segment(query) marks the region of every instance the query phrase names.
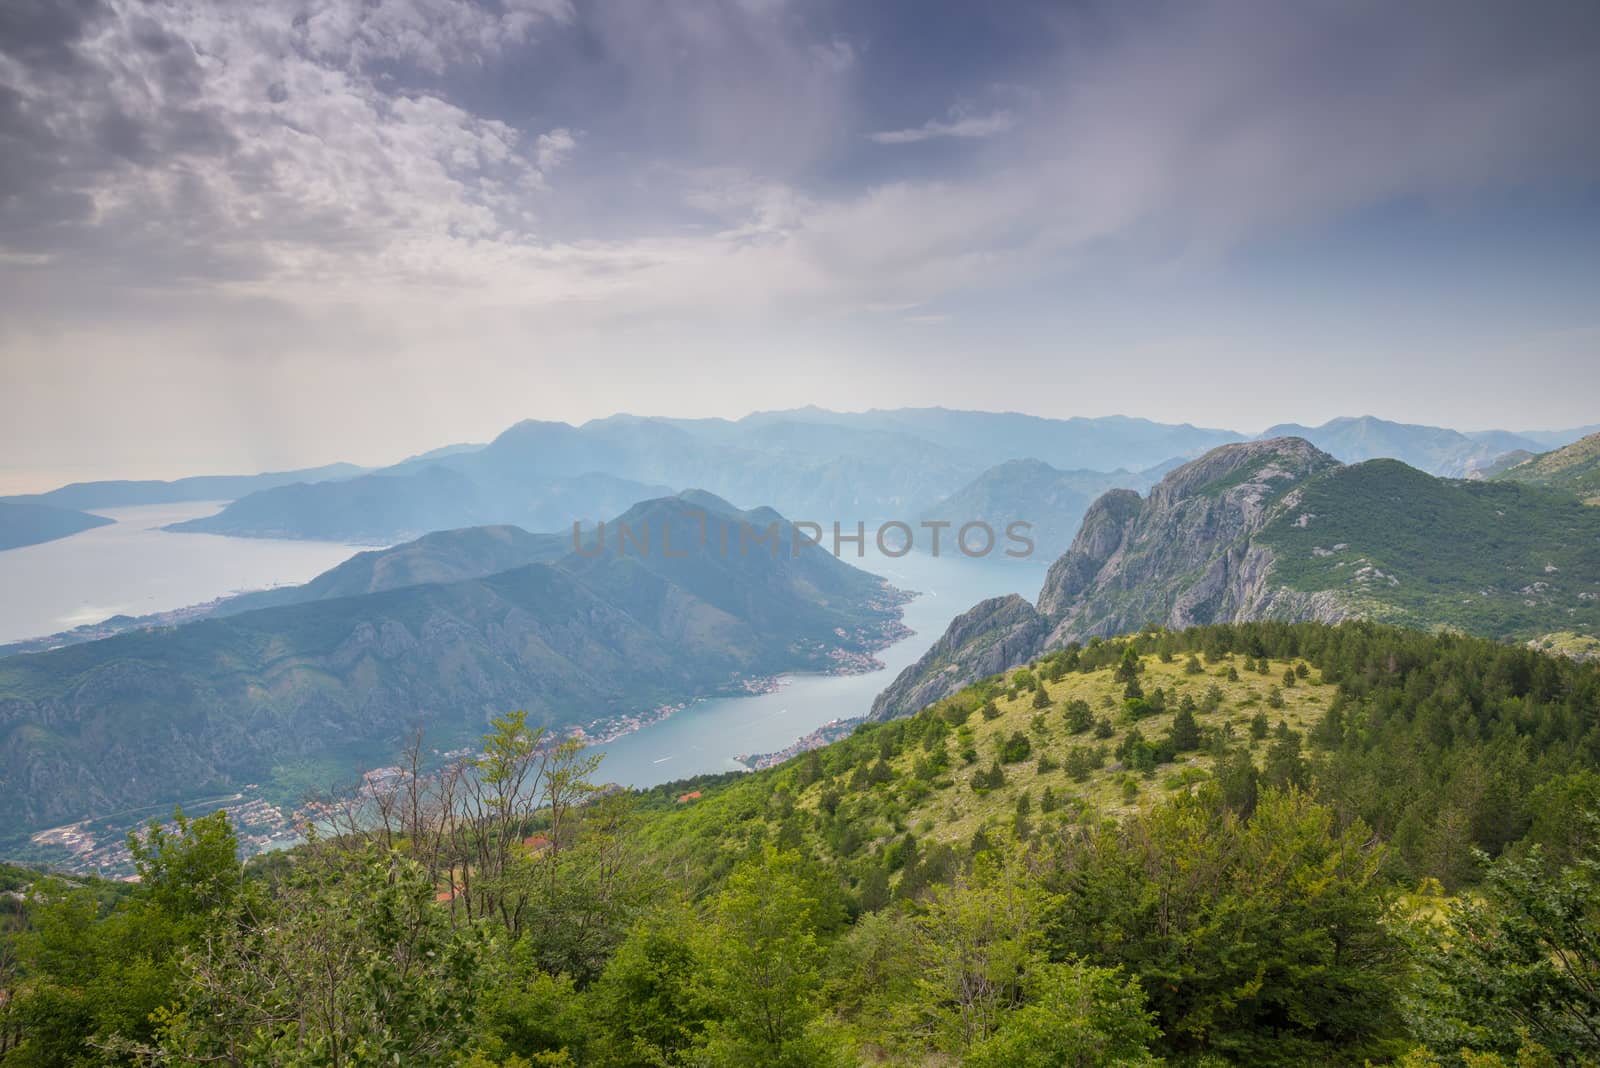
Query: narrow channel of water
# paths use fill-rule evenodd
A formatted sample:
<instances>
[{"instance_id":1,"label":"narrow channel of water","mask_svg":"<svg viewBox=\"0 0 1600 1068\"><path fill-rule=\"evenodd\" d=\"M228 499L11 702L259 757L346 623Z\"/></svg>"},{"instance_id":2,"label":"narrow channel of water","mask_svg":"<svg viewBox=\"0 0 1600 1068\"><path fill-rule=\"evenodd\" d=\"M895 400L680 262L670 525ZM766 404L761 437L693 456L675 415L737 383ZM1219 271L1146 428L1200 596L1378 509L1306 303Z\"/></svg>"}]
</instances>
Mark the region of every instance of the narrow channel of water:
<instances>
[{"instance_id":1,"label":"narrow channel of water","mask_svg":"<svg viewBox=\"0 0 1600 1068\"><path fill-rule=\"evenodd\" d=\"M983 599L1013 593L1035 600L1043 581L1046 565L1003 559L971 559L958 554L933 557L917 552L898 559L879 556L869 547L866 560L844 559L921 595L904 607L904 622L916 633L877 654L885 669L859 676L786 676L776 691L760 695L702 700L665 720L595 748L604 755L596 780L641 788L695 775L740 769L738 755L777 751L832 720L861 716L868 711L875 696L941 636L951 620Z\"/></svg>"}]
</instances>

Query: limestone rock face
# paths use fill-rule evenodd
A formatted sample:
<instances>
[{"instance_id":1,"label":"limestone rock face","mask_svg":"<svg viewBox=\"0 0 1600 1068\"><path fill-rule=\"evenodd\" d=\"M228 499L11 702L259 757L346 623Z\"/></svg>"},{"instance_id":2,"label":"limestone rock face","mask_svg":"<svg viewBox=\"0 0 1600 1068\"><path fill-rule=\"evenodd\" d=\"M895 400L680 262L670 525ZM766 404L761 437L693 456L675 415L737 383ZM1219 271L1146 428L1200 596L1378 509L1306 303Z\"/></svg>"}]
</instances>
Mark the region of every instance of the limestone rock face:
<instances>
[{"instance_id":1,"label":"limestone rock face","mask_svg":"<svg viewBox=\"0 0 1600 1068\"><path fill-rule=\"evenodd\" d=\"M1014 594L985 601L953 620L945 633L922 658L902 671L899 677L875 700L868 719L885 720L908 715L961 689L970 682L999 672L1033 657L1049 631L1048 620L1023 598Z\"/></svg>"},{"instance_id":2,"label":"limestone rock face","mask_svg":"<svg viewBox=\"0 0 1600 1068\"><path fill-rule=\"evenodd\" d=\"M1175 628L1258 617L1261 607L1275 600L1266 578L1271 570L1271 552L1251 546L1250 538L1284 509L1293 507L1294 488L1308 478L1339 464L1303 439L1285 438L1223 446L1170 473L1139 503L1104 497L1094 507L1074 545L1050 571L1038 605L1054 622L1048 646L1135 630L1151 621Z\"/></svg>"},{"instance_id":3,"label":"limestone rock face","mask_svg":"<svg viewBox=\"0 0 1600 1068\"><path fill-rule=\"evenodd\" d=\"M987 601L958 618L928 654L906 670L877 698L870 718L883 719L910 714L982 678L1013 667L1069 642L1133 631L1152 621L1171 627L1265 618L1336 622L1352 614L1349 605L1334 592L1305 593L1274 584L1272 549L1252 542L1252 537L1276 517L1292 514L1303 482L1341 464L1303 439L1283 438L1224 445L1170 472L1145 498L1121 488L1104 493L1088 510L1069 550L1050 567L1036 607L1015 596Z\"/></svg>"}]
</instances>

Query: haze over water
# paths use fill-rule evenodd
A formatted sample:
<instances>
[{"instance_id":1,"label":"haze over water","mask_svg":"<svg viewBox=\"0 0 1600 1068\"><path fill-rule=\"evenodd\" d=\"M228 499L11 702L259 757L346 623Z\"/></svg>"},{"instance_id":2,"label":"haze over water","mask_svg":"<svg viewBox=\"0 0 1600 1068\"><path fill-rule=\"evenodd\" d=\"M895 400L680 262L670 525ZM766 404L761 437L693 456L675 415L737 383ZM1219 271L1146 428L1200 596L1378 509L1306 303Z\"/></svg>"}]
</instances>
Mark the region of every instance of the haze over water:
<instances>
[{"instance_id":1,"label":"haze over water","mask_svg":"<svg viewBox=\"0 0 1600 1068\"><path fill-rule=\"evenodd\" d=\"M236 592L306 581L368 547L321 541L243 538L162 531L163 525L217 513L226 501L181 503L92 510L117 522L49 542L0 552L0 643L48 635L123 614L136 616L186 607Z\"/></svg>"},{"instance_id":2,"label":"haze over water","mask_svg":"<svg viewBox=\"0 0 1600 1068\"><path fill-rule=\"evenodd\" d=\"M665 720L598 747L605 755L595 780L643 788L700 774L740 770L737 756L778 751L831 720L864 716L875 697L940 637L951 620L984 599L1015 592L1032 601L1042 585L1048 561L1024 563L996 558L970 559L957 553L936 558L919 552L897 559L879 556L872 547L861 561L846 554L845 561L888 579L893 585L922 594L905 606L904 621L914 635L877 654L886 669L858 676L788 675L775 693L699 701Z\"/></svg>"}]
</instances>

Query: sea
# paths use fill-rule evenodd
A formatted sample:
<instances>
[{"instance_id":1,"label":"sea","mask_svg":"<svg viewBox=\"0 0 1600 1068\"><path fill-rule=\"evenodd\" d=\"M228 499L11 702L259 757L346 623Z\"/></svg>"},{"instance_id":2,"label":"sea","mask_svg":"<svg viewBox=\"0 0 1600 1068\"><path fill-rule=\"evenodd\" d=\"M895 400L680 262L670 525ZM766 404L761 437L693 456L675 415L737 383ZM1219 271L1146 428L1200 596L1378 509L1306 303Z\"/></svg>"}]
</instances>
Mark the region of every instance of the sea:
<instances>
[{"instance_id":1,"label":"sea","mask_svg":"<svg viewBox=\"0 0 1600 1068\"><path fill-rule=\"evenodd\" d=\"M373 547L321 541L243 538L163 531L162 526L217 513L227 502L210 501L92 510L116 522L45 543L0 552L0 644L49 635L118 615L135 616L183 608L237 592L305 582L361 550Z\"/></svg>"}]
</instances>

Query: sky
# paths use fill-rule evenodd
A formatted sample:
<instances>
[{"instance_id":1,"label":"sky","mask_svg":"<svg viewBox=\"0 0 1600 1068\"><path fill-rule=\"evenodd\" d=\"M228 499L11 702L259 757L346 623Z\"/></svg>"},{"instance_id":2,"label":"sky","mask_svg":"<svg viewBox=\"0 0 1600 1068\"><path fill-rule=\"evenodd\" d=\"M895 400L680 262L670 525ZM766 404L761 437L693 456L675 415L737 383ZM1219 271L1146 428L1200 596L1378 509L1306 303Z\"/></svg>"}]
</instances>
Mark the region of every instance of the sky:
<instances>
[{"instance_id":1,"label":"sky","mask_svg":"<svg viewBox=\"0 0 1600 1068\"><path fill-rule=\"evenodd\" d=\"M839 409L937 405L1063 416L1119 413L1244 431L1360 414L1467 429L1564 427L1600 422L1600 8L1596 3L1369 2L965 3L762 0L250 0L7 0L0 4L0 492L42 489L72 479L281 469L339 460L376 464L452 441L483 441L522 417L580 421L613 413L728 416L813 403Z\"/></svg>"}]
</instances>

